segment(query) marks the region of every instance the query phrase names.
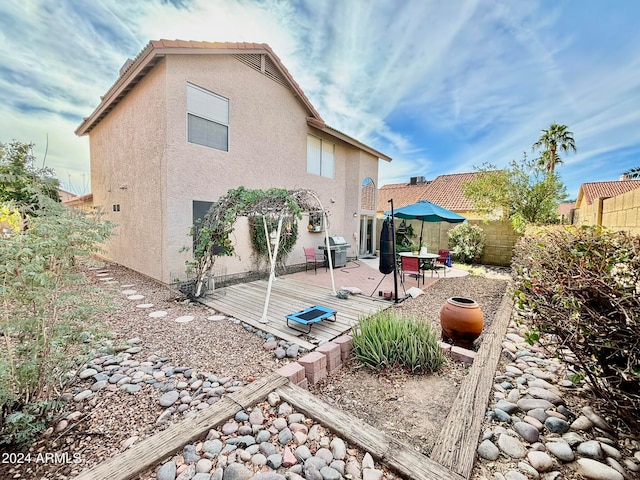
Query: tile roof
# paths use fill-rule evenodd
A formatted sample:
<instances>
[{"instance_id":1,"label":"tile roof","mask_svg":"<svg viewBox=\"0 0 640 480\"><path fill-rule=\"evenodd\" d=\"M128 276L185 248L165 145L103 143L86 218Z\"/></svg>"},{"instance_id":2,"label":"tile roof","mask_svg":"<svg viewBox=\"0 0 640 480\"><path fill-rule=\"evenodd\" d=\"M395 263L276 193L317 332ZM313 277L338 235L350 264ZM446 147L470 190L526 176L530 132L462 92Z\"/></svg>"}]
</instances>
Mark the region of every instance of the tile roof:
<instances>
[{"instance_id":1,"label":"tile roof","mask_svg":"<svg viewBox=\"0 0 640 480\"><path fill-rule=\"evenodd\" d=\"M429 184L428 182L413 185L407 183L386 185L381 187L378 191L377 211L382 212L390 210L389 198L394 200L394 209L414 203L421 199L425 191Z\"/></svg>"},{"instance_id":2,"label":"tile roof","mask_svg":"<svg viewBox=\"0 0 640 480\"><path fill-rule=\"evenodd\" d=\"M478 173L472 172L470 173L449 174L437 176L434 180L416 185L412 185L407 183L386 185L380 188L378 194L378 211L387 211L389 207L387 202L389 198L394 198L394 209L414 203L420 200L427 200L449 210L456 212L470 211L474 210L473 202L465 197L462 190L462 184L475 179Z\"/></svg>"},{"instance_id":3,"label":"tile roof","mask_svg":"<svg viewBox=\"0 0 640 480\"><path fill-rule=\"evenodd\" d=\"M268 44L262 43L193 41L160 39L150 41L134 60L129 62L121 69L119 77L102 98L100 104L89 117L85 118L82 123L74 132L78 135L85 135L120 102L133 87L167 54L266 54L273 62L291 88L307 108L311 115L307 119L308 124L385 160L391 161L390 157L328 126L321 117L301 88Z\"/></svg>"},{"instance_id":4,"label":"tile roof","mask_svg":"<svg viewBox=\"0 0 640 480\"><path fill-rule=\"evenodd\" d=\"M563 202L558 205L557 210L558 215L562 215L567 216L569 215L572 209L576 208L576 202Z\"/></svg>"},{"instance_id":5,"label":"tile roof","mask_svg":"<svg viewBox=\"0 0 640 480\"><path fill-rule=\"evenodd\" d=\"M478 174L476 173L462 173L458 174L453 174L441 175L435 178L429 185L429 187L425 192L421 199L429 201L449 210L456 211L470 211L474 210L473 202L465 197L462 190L462 183L474 180Z\"/></svg>"},{"instance_id":6,"label":"tile roof","mask_svg":"<svg viewBox=\"0 0 640 480\"><path fill-rule=\"evenodd\" d=\"M623 180L621 181L615 181L593 182L583 183L580 188L576 205L578 209L581 206L583 202L590 206L597 198L607 198L614 197L635 189L640 188L640 180Z\"/></svg>"}]
</instances>

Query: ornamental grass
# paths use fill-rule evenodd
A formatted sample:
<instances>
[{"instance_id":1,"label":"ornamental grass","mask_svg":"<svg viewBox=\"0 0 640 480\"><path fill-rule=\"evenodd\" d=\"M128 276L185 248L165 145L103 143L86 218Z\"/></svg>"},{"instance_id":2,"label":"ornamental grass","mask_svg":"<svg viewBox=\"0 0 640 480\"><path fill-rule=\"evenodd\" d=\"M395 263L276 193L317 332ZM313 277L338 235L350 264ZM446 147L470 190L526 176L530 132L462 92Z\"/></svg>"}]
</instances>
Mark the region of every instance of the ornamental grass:
<instances>
[{"instance_id":1,"label":"ornamental grass","mask_svg":"<svg viewBox=\"0 0 640 480\"><path fill-rule=\"evenodd\" d=\"M355 356L363 365L378 371L389 368L403 368L412 373L427 373L439 370L445 361L444 356L438 344L438 338L429 324L414 316L403 315L398 313L395 309L389 308L367 318L361 318L359 326L353 333L353 343Z\"/></svg>"}]
</instances>

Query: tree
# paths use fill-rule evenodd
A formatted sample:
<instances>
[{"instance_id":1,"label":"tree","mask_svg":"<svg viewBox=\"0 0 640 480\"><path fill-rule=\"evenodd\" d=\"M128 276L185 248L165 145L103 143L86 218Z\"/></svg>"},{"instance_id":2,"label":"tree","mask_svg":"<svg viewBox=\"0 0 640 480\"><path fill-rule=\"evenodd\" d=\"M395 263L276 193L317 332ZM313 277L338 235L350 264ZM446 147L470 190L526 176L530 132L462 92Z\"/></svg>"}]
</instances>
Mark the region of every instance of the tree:
<instances>
[{"instance_id":1,"label":"tree","mask_svg":"<svg viewBox=\"0 0 640 480\"><path fill-rule=\"evenodd\" d=\"M529 159L524 152L522 162L512 161L507 169L498 171L494 165L486 164L476 169L478 173L473 181L463 183L462 187L464 195L472 201L475 209L491 216L505 217L510 219L515 230L521 233L528 224L553 224L558 222L557 205L567 197L565 187L555 172L547 171L545 167L535 160Z\"/></svg>"},{"instance_id":2,"label":"tree","mask_svg":"<svg viewBox=\"0 0 640 480\"><path fill-rule=\"evenodd\" d=\"M58 189L59 183L52 169L43 167L39 168L35 166L35 158L32 153L33 144L22 143L15 140L9 143L0 143L0 202L9 202L22 209L34 209L38 206L37 195L41 193L54 200L59 201Z\"/></svg>"},{"instance_id":3,"label":"tree","mask_svg":"<svg viewBox=\"0 0 640 480\"><path fill-rule=\"evenodd\" d=\"M553 122L548 129L542 130L542 134L538 141L533 144L531 151L542 150L538 161L549 171L554 172L556 164L563 163L558 155L558 151L565 153L571 151L576 152L575 142L573 137L573 133L569 131L567 125L559 125Z\"/></svg>"},{"instance_id":4,"label":"tree","mask_svg":"<svg viewBox=\"0 0 640 480\"><path fill-rule=\"evenodd\" d=\"M627 178L632 179L636 179L640 178L640 167L635 167L623 173Z\"/></svg>"}]
</instances>

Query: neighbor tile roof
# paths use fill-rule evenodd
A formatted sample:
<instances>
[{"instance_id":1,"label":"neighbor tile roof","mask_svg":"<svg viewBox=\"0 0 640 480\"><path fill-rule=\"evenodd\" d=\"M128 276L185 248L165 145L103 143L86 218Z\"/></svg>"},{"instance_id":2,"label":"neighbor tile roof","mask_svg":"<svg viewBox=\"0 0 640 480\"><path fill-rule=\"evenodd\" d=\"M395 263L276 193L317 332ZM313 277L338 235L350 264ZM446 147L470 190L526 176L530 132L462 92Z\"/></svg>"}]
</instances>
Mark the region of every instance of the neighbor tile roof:
<instances>
[{"instance_id":1,"label":"neighbor tile roof","mask_svg":"<svg viewBox=\"0 0 640 480\"><path fill-rule=\"evenodd\" d=\"M469 211L474 210L473 202L464 196L462 188L462 183L474 180L478 174L476 173L461 173L453 174L441 175L435 178L429 185L421 199L429 201L449 210L456 211Z\"/></svg>"},{"instance_id":2,"label":"neighbor tile roof","mask_svg":"<svg viewBox=\"0 0 640 480\"><path fill-rule=\"evenodd\" d=\"M457 212L474 211L474 203L463 195L462 184L475 179L478 173L472 172L470 173L449 174L437 176L434 180L416 185L412 185L407 183L386 185L380 188L378 194L378 211L385 211L389 210L388 198L394 198L394 209L414 203L420 200L427 200L449 210Z\"/></svg>"},{"instance_id":3,"label":"neighbor tile roof","mask_svg":"<svg viewBox=\"0 0 640 480\"><path fill-rule=\"evenodd\" d=\"M389 200L393 198L394 209L414 203L421 199L425 191L429 184L428 182L412 185L408 183L396 184L391 184L383 186L378 190L377 212L382 212L390 210L390 205Z\"/></svg>"},{"instance_id":4,"label":"neighbor tile roof","mask_svg":"<svg viewBox=\"0 0 640 480\"><path fill-rule=\"evenodd\" d=\"M563 202L558 205L557 210L558 215L562 215L567 216L569 215L572 209L576 208L576 202Z\"/></svg>"},{"instance_id":5,"label":"neighbor tile roof","mask_svg":"<svg viewBox=\"0 0 640 480\"><path fill-rule=\"evenodd\" d=\"M621 181L589 182L581 185L578 197L577 206L579 207L583 202L590 206L597 198L608 198L616 196L638 188L640 188L640 180L623 180Z\"/></svg>"}]
</instances>

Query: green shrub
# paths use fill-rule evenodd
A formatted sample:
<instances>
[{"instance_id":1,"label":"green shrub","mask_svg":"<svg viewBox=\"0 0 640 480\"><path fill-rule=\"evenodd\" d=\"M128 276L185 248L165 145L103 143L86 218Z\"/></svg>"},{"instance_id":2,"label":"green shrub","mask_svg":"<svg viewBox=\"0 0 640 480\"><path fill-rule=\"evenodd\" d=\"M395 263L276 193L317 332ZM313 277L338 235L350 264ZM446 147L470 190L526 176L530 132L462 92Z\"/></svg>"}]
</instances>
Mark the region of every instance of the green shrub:
<instances>
[{"instance_id":1,"label":"green shrub","mask_svg":"<svg viewBox=\"0 0 640 480\"><path fill-rule=\"evenodd\" d=\"M97 250L97 246L110 235L111 225L102 221L98 214L69 209L45 197L40 197L38 215L28 219L28 228L12 234L0 240L0 300L3 306L0 324L2 339L0 346L0 444L26 445L44 426L56 408L56 392L65 381L67 372L74 367L74 358L81 353L88 330L93 329L92 313L96 312L86 301L86 297L78 294L83 278L78 272L75 263L77 256L86 256Z\"/></svg>"},{"instance_id":2,"label":"green shrub","mask_svg":"<svg viewBox=\"0 0 640 480\"><path fill-rule=\"evenodd\" d=\"M486 236L484 232L479 226L471 225L467 222L465 222L448 231L448 245L457 260L465 264L479 263L485 246Z\"/></svg>"},{"instance_id":3,"label":"green shrub","mask_svg":"<svg viewBox=\"0 0 640 480\"><path fill-rule=\"evenodd\" d=\"M353 333L354 356L363 364L375 370L380 370L393 367L403 367L414 373L437 371L444 362L444 356L438 344L438 339L428 323L415 318L400 315L392 307L370 317L361 319L359 326Z\"/></svg>"},{"instance_id":4,"label":"green shrub","mask_svg":"<svg viewBox=\"0 0 640 480\"><path fill-rule=\"evenodd\" d=\"M551 228L527 234L516 244L512 265L514 273L514 296L520 307L531 316L534 326L532 340L539 339L543 343L551 333L551 341L569 349L577 359L576 372L587 379L598 396L606 401L613 414L633 430L640 432L640 334L639 326L640 308L640 236L632 236L625 232L611 232L587 227Z\"/></svg>"}]
</instances>

